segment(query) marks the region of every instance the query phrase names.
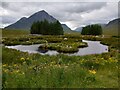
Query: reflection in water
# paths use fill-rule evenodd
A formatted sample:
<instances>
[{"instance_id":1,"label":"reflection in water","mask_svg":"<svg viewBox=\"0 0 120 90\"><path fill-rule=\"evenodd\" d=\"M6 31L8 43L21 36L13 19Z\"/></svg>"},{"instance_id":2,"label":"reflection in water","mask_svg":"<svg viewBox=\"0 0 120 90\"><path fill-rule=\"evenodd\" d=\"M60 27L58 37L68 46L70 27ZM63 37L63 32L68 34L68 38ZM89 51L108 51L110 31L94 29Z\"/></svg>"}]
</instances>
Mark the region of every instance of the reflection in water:
<instances>
[{"instance_id":1,"label":"reflection in water","mask_svg":"<svg viewBox=\"0 0 120 90\"><path fill-rule=\"evenodd\" d=\"M45 53L49 51L48 50L44 50L41 49L37 50L41 53Z\"/></svg>"},{"instance_id":2,"label":"reflection in water","mask_svg":"<svg viewBox=\"0 0 120 90\"><path fill-rule=\"evenodd\" d=\"M72 53L69 54L65 54L68 55L74 55L79 56L84 55L95 54L99 54L104 52L108 52L108 46L100 44L100 41L93 41L83 40L83 42L87 42L88 43L88 47L83 48L79 48L79 51L75 53L71 54ZM50 55L55 55L59 54L57 51L53 50L38 50L38 47L43 44L36 44L34 45L22 45L10 46L6 46L7 48L11 48L19 50L24 52L35 53L39 53L43 55L47 54Z\"/></svg>"},{"instance_id":3,"label":"reflection in water","mask_svg":"<svg viewBox=\"0 0 120 90\"><path fill-rule=\"evenodd\" d=\"M93 41L83 40L83 42L87 42L88 46L88 47L83 48L79 48L79 51L73 54L70 55L78 55L76 56L80 55L84 55L95 54L100 54L104 52L108 52L108 46L100 44L100 41Z\"/></svg>"}]
</instances>

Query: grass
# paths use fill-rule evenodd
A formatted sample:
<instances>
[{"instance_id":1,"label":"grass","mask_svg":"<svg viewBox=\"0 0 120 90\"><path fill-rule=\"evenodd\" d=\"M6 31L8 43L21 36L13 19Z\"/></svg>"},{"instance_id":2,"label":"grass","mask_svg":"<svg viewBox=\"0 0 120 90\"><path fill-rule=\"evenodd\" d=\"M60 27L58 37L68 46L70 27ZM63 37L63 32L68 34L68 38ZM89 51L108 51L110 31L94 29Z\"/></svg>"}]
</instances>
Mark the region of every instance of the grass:
<instances>
[{"instance_id":1,"label":"grass","mask_svg":"<svg viewBox=\"0 0 120 90\"><path fill-rule=\"evenodd\" d=\"M109 48L110 52L101 54L90 55L82 56L68 56L63 54L59 54L55 56L44 55L36 54L30 54L26 52L21 52L17 50L5 48L6 47L2 46L2 74L2 84L3 88L117 88L119 87L118 82L118 77L119 73L118 70L120 69L118 60L119 60L120 56L118 49L118 45L117 41L120 39L117 37L110 37L106 38L91 36L85 36L69 34L61 36L31 36L26 33L25 32L25 37L22 37L22 34L13 36L10 37L9 32L6 31L2 40L4 44L9 42L13 42L15 41L19 43L21 43L25 42L25 45L28 41L31 42L37 42L41 43L42 39L45 43L50 42L48 43L53 43L54 42L53 46L55 47L56 44L59 45L63 44L63 42L68 44L72 46L73 42L76 43L82 39L96 40L100 40L102 44L103 43L109 45ZM66 46L65 43L63 46L67 47ZM12 45L14 44L9 44Z\"/></svg>"},{"instance_id":2,"label":"grass","mask_svg":"<svg viewBox=\"0 0 120 90\"><path fill-rule=\"evenodd\" d=\"M118 81L117 83L118 78L117 74L118 72L118 68L117 66L118 62L117 57L116 55L111 57L112 53L108 53L100 55L77 56L67 56L63 55L51 56L46 55L44 56L37 54L32 54L24 53L19 51L6 48L3 47L3 84L4 88L36 88L45 88L47 87L52 88L56 87L57 88L61 87L62 88L102 88L106 87L113 88L117 88L118 86ZM96 73L95 74L88 71L90 70L95 70ZM104 80L101 78L105 78ZM12 83L11 81L12 79Z\"/></svg>"},{"instance_id":3,"label":"grass","mask_svg":"<svg viewBox=\"0 0 120 90\"><path fill-rule=\"evenodd\" d=\"M117 25L109 27L105 27L103 30L103 33L104 35L115 36L113 35L118 36L119 32L119 30L118 23Z\"/></svg>"},{"instance_id":4,"label":"grass","mask_svg":"<svg viewBox=\"0 0 120 90\"><path fill-rule=\"evenodd\" d=\"M29 34L30 33L29 30L2 30L2 37L10 37L8 38L15 37L24 37L24 36ZM1 30L0 29L0 31L1 31Z\"/></svg>"}]
</instances>

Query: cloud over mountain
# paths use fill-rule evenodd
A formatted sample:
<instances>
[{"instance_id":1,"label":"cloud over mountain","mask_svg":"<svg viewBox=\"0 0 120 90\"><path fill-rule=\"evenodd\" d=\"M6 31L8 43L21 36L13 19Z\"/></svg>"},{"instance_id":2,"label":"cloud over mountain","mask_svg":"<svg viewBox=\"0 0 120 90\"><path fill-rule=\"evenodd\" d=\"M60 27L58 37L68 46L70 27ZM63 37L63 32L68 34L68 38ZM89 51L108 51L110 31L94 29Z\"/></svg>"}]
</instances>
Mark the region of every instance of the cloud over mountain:
<instances>
[{"instance_id":1,"label":"cloud over mountain","mask_svg":"<svg viewBox=\"0 0 120 90\"><path fill-rule=\"evenodd\" d=\"M47 11L48 13L57 19L61 22L66 24L71 28L73 29L77 27L93 23L106 23L110 20L117 18L118 4L117 2L112 3L104 2L43 2L45 3L39 2L3 2L0 8L0 14L0 18L2 18L2 23L5 26L9 24L13 23L20 19L22 17L27 17L38 11L43 10Z\"/></svg>"}]
</instances>

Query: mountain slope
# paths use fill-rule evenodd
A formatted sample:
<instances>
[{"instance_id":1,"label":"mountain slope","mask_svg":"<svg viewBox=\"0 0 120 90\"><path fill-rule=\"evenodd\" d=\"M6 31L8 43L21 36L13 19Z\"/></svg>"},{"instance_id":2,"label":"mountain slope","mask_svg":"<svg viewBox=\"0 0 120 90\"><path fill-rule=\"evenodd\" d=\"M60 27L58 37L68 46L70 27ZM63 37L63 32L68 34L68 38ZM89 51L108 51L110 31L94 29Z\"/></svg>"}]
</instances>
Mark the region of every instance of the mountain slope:
<instances>
[{"instance_id":1,"label":"mountain slope","mask_svg":"<svg viewBox=\"0 0 120 90\"><path fill-rule=\"evenodd\" d=\"M118 35L118 28L120 28L119 25L120 27L120 18L116 19L115 19L111 21L105 26L103 30L103 34L108 35Z\"/></svg>"},{"instance_id":2,"label":"mountain slope","mask_svg":"<svg viewBox=\"0 0 120 90\"><path fill-rule=\"evenodd\" d=\"M73 32L66 24L62 24L63 29L65 33L72 33Z\"/></svg>"},{"instance_id":3,"label":"mountain slope","mask_svg":"<svg viewBox=\"0 0 120 90\"><path fill-rule=\"evenodd\" d=\"M56 19L52 16L47 13L47 12L43 10L38 12L37 12L32 15L29 17L28 18L24 17L19 20L16 22L4 28L7 29L14 29L19 30L17 29L21 30L19 29L29 30L31 26L33 23L33 22L40 21L44 21L45 19L49 22L54 22L58 20ZM65 24L61 24L63 28L63 31L66 33L70 33L73 31Z\"/></svg>"}]
</instances>

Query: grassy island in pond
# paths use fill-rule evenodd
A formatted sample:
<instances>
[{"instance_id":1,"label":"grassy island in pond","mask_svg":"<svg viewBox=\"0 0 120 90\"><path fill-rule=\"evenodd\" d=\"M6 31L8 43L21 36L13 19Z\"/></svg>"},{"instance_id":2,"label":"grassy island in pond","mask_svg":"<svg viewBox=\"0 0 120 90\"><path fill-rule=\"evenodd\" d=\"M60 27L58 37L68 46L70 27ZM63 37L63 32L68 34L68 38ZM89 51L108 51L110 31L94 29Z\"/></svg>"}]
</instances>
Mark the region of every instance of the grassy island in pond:
<instances>
[{"instance_id":1,"label":"grassy island in pond","mask_svg":"<svg viewBox=\"0 0 120 90\"><path fill-rule=\"evenodd\" d=\"M78 51L78 47L79 48L87 47L87 43L83 42L61 42L61 43L47 44L46 44L39 46L39 50L42 50L40 49L45 50L57 50L58 52L69 53L73 53Z\"/></svg>"}]
</instances>

